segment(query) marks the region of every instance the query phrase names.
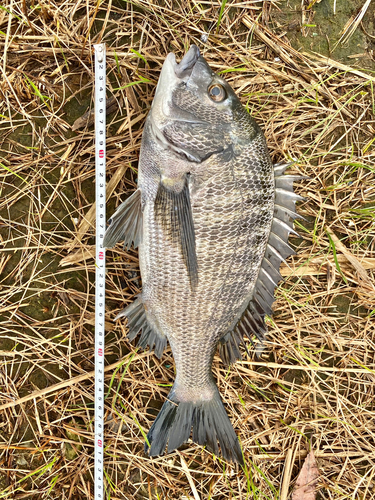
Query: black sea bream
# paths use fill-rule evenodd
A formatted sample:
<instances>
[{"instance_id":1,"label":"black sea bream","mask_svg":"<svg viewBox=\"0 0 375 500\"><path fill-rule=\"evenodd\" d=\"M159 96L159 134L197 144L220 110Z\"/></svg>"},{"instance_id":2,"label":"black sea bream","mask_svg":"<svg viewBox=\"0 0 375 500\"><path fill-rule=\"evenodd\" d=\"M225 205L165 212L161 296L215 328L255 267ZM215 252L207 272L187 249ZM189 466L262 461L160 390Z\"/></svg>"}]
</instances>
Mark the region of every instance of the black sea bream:
<instances>
[{"instance_id":1,"label":"black sea bream","mask_svg":"<svg viewBox=\"0 0 375 500\"><path fill-rule=\"evenodd\" d=\"M159 358L169 340L176 366L176 380L148 435L148 443L145 447L151 456L161 455L176 449L192 436L193 441L219 455L218 442L223 458L243 464L243 456L238 440L222 403L211 369L213 358L218 346L222 360L227 364L241 358L239 346L244 336L262 339L266 330L264 320L265 315L271 315L275 287L280 278L279 263L293 253L287 242L295 217L295 201L301 198L293 193L292 184L296 177L282 175L288 164L272 165L263 133L236 96L228 83L212 71L196 46L192 46L178 65L173 54L169 53L163 66L150 113L146 121L142 140L137 191L118 208L105 235L104 246L113 246L116 242L125 240L125 245L139 246L139 258L143 288L142 295L116 317L128 318L129 340L141 332L139 346L154 349Z\"/></svg>"}]
</instances>

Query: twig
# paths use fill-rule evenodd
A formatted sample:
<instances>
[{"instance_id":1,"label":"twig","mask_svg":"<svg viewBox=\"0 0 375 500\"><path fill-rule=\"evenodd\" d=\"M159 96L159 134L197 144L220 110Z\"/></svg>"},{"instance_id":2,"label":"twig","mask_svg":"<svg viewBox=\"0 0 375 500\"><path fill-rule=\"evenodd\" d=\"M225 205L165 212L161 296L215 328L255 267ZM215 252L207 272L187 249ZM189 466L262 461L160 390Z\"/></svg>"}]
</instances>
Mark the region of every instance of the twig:
<instances>
[{"instance_id":1,"label":"twig","mask_svg":"<svg viewBox=\"0 0 375 500\"><path fill-rule=\"evenodd\" d=\"M285 459L284 469L283 474L282 486L280 494L280 500L287 500L291 473L292 465L293 449L289 448L287 451Z\"/></svg>"}]
</instances>

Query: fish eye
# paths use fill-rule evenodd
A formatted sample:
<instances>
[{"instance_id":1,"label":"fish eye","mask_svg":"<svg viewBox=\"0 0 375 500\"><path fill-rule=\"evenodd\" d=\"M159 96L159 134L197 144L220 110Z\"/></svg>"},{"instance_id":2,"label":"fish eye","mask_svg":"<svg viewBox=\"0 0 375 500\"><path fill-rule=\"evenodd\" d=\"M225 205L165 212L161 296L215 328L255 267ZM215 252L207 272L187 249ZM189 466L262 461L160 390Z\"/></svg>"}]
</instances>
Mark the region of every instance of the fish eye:
<instances>
[{"instance_id":1,"label":"fish eye","mask_svg":"<svg viewBox=\"0 0 375 500\"><path fill-rule=\"evenodd\" d=\"M208 92L210 99L216 102L220 102L224 100L227 97L226 92L223 86L219 84L214 84L209 87Z\"/></svg>"}]
</instances>

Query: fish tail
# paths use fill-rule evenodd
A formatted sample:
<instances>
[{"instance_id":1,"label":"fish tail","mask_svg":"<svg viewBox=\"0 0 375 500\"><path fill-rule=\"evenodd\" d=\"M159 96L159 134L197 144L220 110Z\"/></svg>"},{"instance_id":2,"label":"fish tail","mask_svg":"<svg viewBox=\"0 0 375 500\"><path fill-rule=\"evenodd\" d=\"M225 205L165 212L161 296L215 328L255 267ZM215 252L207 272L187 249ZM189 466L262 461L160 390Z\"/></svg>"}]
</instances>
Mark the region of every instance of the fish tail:
<instances>
[{"instance_id":1,"label":"fish tail","mask_svg":"<svg viewBox=\"0 0 375 500\"><path fill-rule=\"evenodd\" d=\"M216 455L219 455L218 443L220 444L221 452L224 459L244 465L243 454L237 437L221 400L219 392L215 386L212 398L207 400L191 401L179 401L173 387L169 394L150 430L145 445L145 452L152 456L164 455L166 448L169 453L188 441L192 430L192 440L196 443L205 447Z\"/></svg>"}]
</instances>

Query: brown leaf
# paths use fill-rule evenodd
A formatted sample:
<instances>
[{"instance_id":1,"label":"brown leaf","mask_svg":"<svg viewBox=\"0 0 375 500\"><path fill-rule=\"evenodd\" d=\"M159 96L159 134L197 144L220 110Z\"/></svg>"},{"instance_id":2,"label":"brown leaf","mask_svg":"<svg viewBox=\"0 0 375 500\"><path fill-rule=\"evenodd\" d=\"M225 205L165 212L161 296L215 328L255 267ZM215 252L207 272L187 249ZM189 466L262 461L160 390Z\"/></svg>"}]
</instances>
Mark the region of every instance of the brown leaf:
<instances>
[{"instance_id":1,"label":"brown leaf","mask_svg":"<svg viewBox=\"0 0 375 500\"><path fill-rule=\"evenodd\" d=\"M315 500L316 496L316 486L319 473L313 451L311 451L306 457L305 461L300 472L298 476L292 496L292 500Z\"/></svg>"}]
</instances>

